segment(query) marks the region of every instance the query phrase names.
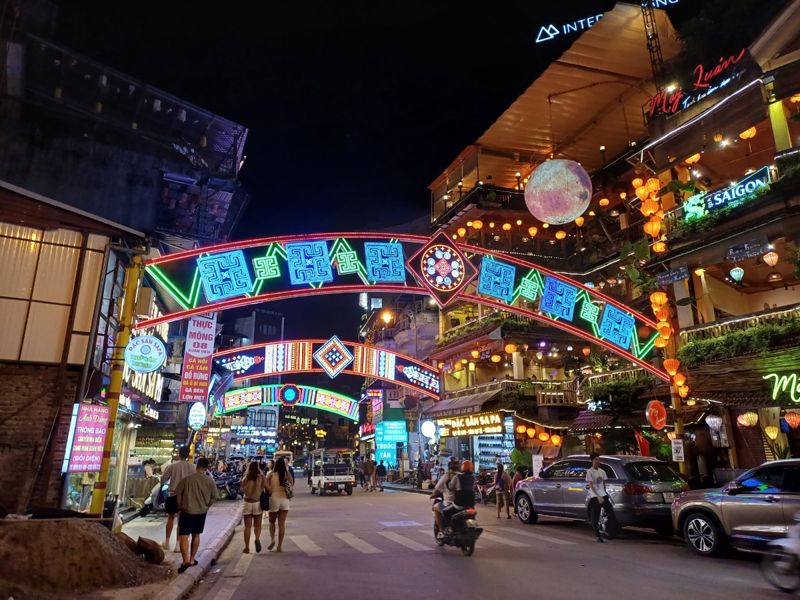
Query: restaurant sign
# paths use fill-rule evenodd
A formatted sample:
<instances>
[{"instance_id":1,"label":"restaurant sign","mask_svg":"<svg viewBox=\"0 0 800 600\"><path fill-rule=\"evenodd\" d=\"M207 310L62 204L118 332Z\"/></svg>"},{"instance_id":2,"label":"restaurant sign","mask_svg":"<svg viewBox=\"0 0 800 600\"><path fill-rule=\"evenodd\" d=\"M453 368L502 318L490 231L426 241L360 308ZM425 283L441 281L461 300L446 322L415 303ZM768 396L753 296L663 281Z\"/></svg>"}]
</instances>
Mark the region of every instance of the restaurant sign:
<instances>
[{"instance_id":1,"label":"restaurant sign","mask_svg":"<svg viewBox=\"0 0 800 600\"><path fill-rule=\"evenodd\" d=\"M770 380L772 387L771 394L774 401L788 399L795 403L800 403L800 378L797 373L792 373L788 375L780 375L777 373L770 373L761 377L765 380Z\"/></svg>"},{"instance_id":2,"label":"restaurant sign","mask_svg":"<svg viewBox=\"0 0 800 600\"><path fill-rule=\"evenodd\" d=\"M771 182L771 171L768 166L764 166L737 182L715 191L692 196L684 202L683 207L684 221L688 222L703 217L708 214L724 208L734 207L746 200L748 196L760 189L768 187Z\"/></svg>"},{"instance_id":3,"label":"restaurant sign","mask_svg":"<svg viewBox=\"0 0 800 600\"><path fill-rule=\"evenodd\" d=\"M746 242L729 247L726 253L726 259L733 262L742 261L751 258L762 256L770 251L774 249L766 237L761 237L748 240Z\"/></svg>"},{"instance_id":4,"label":"restaurant sign","mask_svg":"<svg viewBox=\"0 0 800 600\"><path fill-rule=\"evenodd\" d=\"M166 359L166 349L164 344L161 340L154 336L145 335L132 338L125 349L124 357L126 365L133 371L139 373L149 373L157 370L163 365Z\"/></svg>"},{"instance_id":5,"label":"restaurant sign","mask_svg":"<svg viewBox=\"0 0 800 600\"><path fill-rule=\"evenodd\" d=\"M68 467L67 471L73 473L80 472L91 472L100 470L108 427L110 408L104 405L86 404L80 404L73 436Z\"/></svg>"},{"instance_id":6,"label":"restaurant sign","mask_svg":"<svg viewBox=\"0 0 800 600\"><path fill-rule=\"evenodd\" d=\"M656 276L657 285L660 287L665 287L676 282L688 279L689 277L689 272L688 267L685 265L678 268L659 273Z\"/></svg>"},{"instance_id":7,"label":"restaurant sign","mask_svg":"<svg viewBox=\"0 0 800 600\"><path fill-rule=\"evenodd\" d=\"M437 419L436 423L439 429L440 438L448 437L481 435L492 434L499 434L503 433L503 416L499 413L480 413L472 415L458 417L444 418Z\"/></svg>"}]
</instances>

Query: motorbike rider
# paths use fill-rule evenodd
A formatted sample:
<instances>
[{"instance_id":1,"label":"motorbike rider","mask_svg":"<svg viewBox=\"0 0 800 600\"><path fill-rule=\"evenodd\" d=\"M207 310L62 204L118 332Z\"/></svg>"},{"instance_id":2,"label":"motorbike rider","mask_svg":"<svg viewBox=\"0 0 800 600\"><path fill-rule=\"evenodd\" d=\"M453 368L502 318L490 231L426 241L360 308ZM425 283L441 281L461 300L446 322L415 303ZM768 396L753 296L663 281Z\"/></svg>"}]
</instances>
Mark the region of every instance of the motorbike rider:
<instances>
[{"instance_id":1,"label":"motorbike rider","mask_svg":"<svg viewBox=\"0 0 800 600\"><path fill-rule=\"evenodd\" d=\"M439 478L430 497L431 499L435 499L441 495L442 501L434 504L433 509L435 522L441 535L444 529L443 509L453 503L455 492L448 485L448 481L459 476L459 462L455 459L451 459L448 464L448 472Z\"/></svg>"}]
</instances>

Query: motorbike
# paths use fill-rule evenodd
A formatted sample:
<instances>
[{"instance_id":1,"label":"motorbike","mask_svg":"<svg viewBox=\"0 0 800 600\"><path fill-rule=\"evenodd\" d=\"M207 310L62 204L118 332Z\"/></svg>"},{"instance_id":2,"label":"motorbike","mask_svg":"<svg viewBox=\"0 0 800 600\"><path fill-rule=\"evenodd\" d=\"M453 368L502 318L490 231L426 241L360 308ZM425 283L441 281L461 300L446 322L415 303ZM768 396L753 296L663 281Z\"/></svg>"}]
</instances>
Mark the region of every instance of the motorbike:
<instances>
[{"instance_id":1,"label":"motorbike","mask_svg":"<svg viewBox=\"0 0 800 600\"><path fill-rule=\"evenodd\" d=\"M484 530L477 525L476 517L477 513L474 507L458 510L449 516L449 522L443 531L439 531L438 526L434 520L434 538L438 546L442 547L446 545L459 547L465 556L471 556L474 552L476 541ZM434 507L444 501L438 495L434 500Z\"/></svg>"},{"instance_id":2,"label":"motorbike","mask_svg":"<svg viewBox=\"0 0 800 600\"><path fill-rule=\"evenodd\" d=\"M144 517L153 512L165 511L165 500L168 494L169 485L167 481L165 484L157 483L151 490L150 496L145 499L140 509L134 514L122 521L126 522L138 516Z\"/></svg>"},{"instance_id":3,"label":"motorbike","mask_svg":"<svg viewBox=\"0 0 800 600\"><path fill-rule=\"evenodd\" d=\"M215 474L214 479L217 489L218 499L228 499L235 500L241 495L240 486L240 480L238 475L231 475L226 473Z\"/></svg>"},{"instance_id":4,"label":"motorbike","mask_svg":"<svg viewBox=\"0 0 800 600\"><path fill-rule=\"evenodd\" d=\"M494 475L490 473L483 473L476 478L475 485L475 489L476 501L486 504L491 502L496 504L496 486L494 480Z\"/></svg>"},{"instance_id":5,"label":"motorbike","mask_svg":"<svg viewBox=\"0 0 800 600\"><path fill-rule=\"evenodd\" d=\"M762 563L762 571L767 581L779 590L790 593L796 592L800 587L800 512L794 516L795 524L790 527L787 533L787 537L770 542L767 547Z\"/></svg>"}]
</instances>

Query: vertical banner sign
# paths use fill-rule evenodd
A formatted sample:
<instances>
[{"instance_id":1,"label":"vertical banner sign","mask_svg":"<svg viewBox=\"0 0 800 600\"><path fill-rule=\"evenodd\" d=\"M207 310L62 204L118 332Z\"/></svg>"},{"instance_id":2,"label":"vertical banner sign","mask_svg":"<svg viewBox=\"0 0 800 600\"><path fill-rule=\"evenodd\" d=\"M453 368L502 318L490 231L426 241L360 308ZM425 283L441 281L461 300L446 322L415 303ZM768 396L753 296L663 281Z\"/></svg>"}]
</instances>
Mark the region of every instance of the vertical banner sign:
<instances>
[{"instance_id":1,"label":"vertical banner sign","mask_svg":"<svg viewBox=\"0 0 800 600\"><path fill-rule=\"evenodd\" d=\"M80 404L69 461L68 472L92 472L100 470L107 430L110 411L109 407L101 405Z\"/></svg>"},{"instance_id":2,"label":"vertical banner sign","mask_svg":"<svg viewBox=\"0 0 800 600\"><path fill-rule=\"evenodd\" d=\"M188 326L183 363L179 402L206 402L211 375L212 361L216 328L216 314L209 316L198 315L191 318Z\"/></svg>"}]
</instances>

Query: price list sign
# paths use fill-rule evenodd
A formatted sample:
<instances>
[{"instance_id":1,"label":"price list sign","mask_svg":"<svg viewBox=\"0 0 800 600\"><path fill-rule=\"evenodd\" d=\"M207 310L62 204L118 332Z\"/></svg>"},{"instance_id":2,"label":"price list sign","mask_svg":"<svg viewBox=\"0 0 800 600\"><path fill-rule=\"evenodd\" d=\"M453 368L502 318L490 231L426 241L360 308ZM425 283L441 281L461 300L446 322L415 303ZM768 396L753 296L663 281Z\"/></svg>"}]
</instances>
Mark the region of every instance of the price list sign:
<instances>
[{"instance_id":1,"label":"price list sign","mask_svg":"<svg viewBox=\"0 0 800 600\"><path fill-rule=\"evenodd\" d=\"M100 470L107 430L110 410L108 406L85 404L80 404L69 461L68 472L91 472Z\"/></svg>"}]
</instances>

